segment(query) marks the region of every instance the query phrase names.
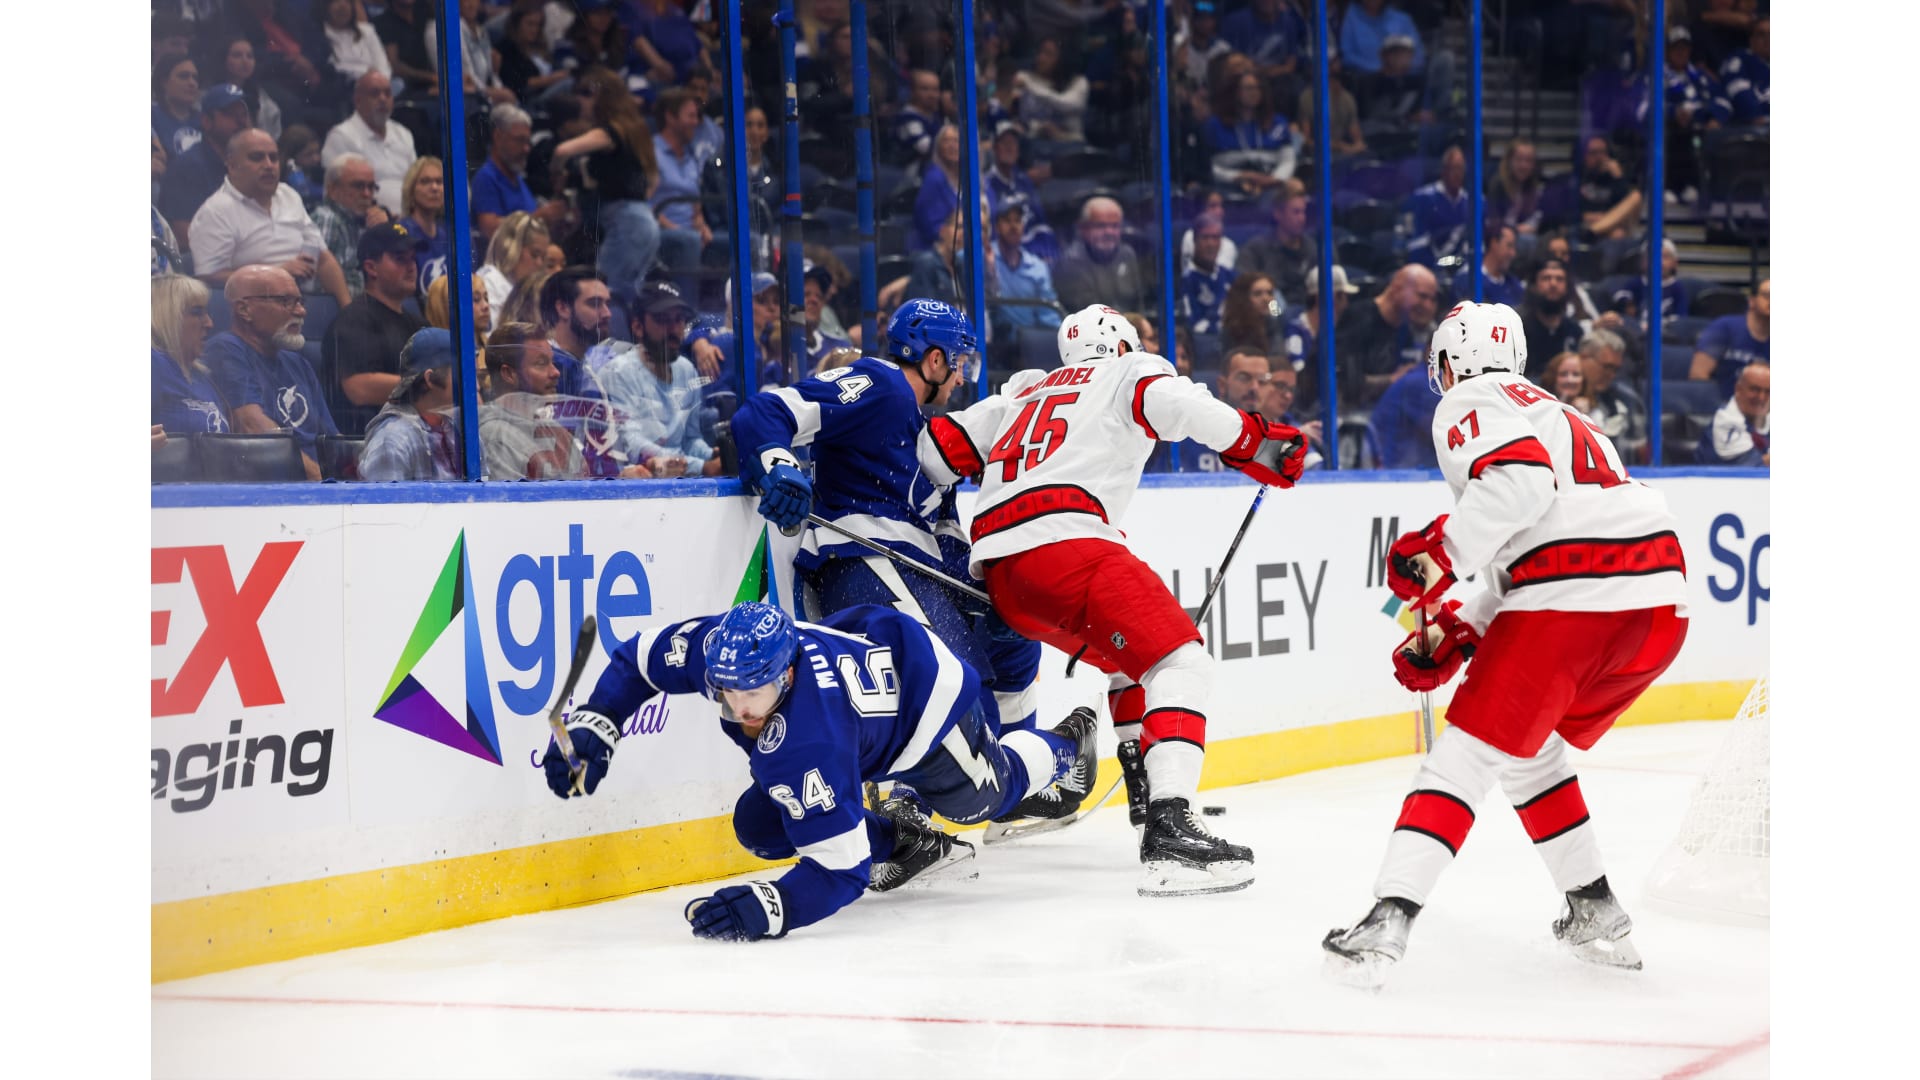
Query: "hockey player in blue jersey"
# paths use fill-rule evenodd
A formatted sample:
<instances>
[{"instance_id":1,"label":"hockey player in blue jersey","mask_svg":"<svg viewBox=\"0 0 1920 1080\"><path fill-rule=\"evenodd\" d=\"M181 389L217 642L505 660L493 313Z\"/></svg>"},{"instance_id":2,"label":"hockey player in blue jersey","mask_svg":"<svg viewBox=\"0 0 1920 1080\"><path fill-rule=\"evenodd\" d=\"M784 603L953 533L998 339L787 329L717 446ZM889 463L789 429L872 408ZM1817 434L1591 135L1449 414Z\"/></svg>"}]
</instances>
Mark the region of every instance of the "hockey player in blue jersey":
<instances>
[{"instance_id":1,"label":"hockey player in blue jersey","mask_svg":"<svg viewBox=\"0 0 1920 1080\"><path fill-rule=\"evenodd\" d=\"M778 528L806 528L795 566L811 600L795 607L816 617L858 604L882 604L908 614L935 632L991 689L1002 731L1034 726L1037 695L1033 686L1042 653L1039 645L1005 629L982 605L928 576L904 569L835 532L805 523L810 513L961 581L974 581L968 569L969 542L955 512L953 488L931 484L921 472L915 449L926 405L943 405L967 378L967 367L979 348L964 314L941 302L913 298L898 308L887 325L887 358L868 357L749 399L732 420L743 482L763 493L758 511ZM1049 790L1021 813L1036 816L1063 816L1077 810ZM801 470L793 448L811 445L814 470L811 480Z\"/></svg>"},{"instance_id":2,"label":"hockey player in blue jersey","mask_svg":"<svg viewBox=\"0 0 1920 1080\"><path fill-rule=\"evenodd\" d=\"M1078 709L1051 732L1014 731L996 739L976 673L913 618L876 606L854 606L818 624L794 622L780 607L746 602L725 613L647 630L618 648L587 701L565 721L576 756L584 767L580 788L590 796L607 773L623 720L657 694L700 694L720 701L722 730L748 755L753 784L738 800L733 819L738 842L763 859L800 858L779 879L725 887L688 905L686 915L698 937L744 942L777 936L826 918L870 888L884 892L935 868L948 869L972 857L972 846L939 832L904 799L889 799L877 813L862 804L862 783L892 778L910 784L939 814L961 825L996 817L1057 780L1083 798L1094 780L1096 719L1090 710ZM550 788L564 799L574 788L568 760L551 740L543 763Z\"/></svg>"}]
</instances>

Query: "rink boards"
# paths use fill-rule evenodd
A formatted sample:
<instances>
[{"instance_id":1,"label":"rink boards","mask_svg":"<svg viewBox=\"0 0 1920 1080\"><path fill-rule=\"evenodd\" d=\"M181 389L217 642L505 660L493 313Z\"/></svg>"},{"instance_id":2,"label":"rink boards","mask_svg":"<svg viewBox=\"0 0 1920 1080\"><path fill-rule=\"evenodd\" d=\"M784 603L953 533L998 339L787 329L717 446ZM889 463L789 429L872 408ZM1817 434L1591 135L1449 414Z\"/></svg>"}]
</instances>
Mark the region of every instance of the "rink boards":
<instances>
[{"instance_id":1,"label":"rink boards","mask_svg":"<svg viewBox=\"0 0 1920 1080\"><path fill-rule=\"evenodd\" d=\"M548 739L543 714L557 692L578 621L598 618L601 642L582 681L589 688L614 644L650 627L727 607L753 562L762 522L729 482L698 498L609 498L625 485L593 485L591 490L412 486L308 488L295 505L249 504L256 496L167 500L152 511L152 978L176 978L733 874L761 865L734 843L727 815L748 780L745 758L717 731L713 704L691 696L659 699L630 719L610 775L592 800L561 802L550 795L536 762ZM1204 787L1243 783L1413 752L1411 698L1392 681L1386 657L1405 631L1388 613L1381 561L1390 540L1451 507L1444 484L1418 474L1310 483L1268 495L1202 628L1218 661ZM1765 474L1671 471L1652 480L1674 507L1689 568L1692 626L1683 655L1627 722L1728 717L1767 661L1770 522ZM1141 489L1123 521L1133 547L1193 610L1256 490L1238 476L1169 478ZM1050 651L1041 684L1043 723L1101 697L1105 680L1084 669L1065 680L1065 657Z\"/></svg>"}]
</instances>

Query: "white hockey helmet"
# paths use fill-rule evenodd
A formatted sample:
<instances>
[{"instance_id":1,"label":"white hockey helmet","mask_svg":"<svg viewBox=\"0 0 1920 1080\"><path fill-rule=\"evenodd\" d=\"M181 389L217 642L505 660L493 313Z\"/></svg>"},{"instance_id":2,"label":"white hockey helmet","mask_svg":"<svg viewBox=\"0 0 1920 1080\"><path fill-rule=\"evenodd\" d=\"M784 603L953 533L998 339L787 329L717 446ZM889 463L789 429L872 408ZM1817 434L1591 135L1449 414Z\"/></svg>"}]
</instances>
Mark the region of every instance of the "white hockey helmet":
<instances>
[{"instance_id":1,"label":"white hockey helmet","mask_svg":"<svg viewBox=\"0 0 1920 1080\"><path fill-rule=\"evenodd\" d=\"M1064 318L1057 334L1057 344L1062 363L1068 365L1094 359L1110 358L1119 355L1118 344L1124 340L1133 352L1142 348L1139 335L1119 310L1103 305L1091 305Z\"/></svg>"},{"instance_id":2,"label":"white hockey helmet","mask_svg":"<svg viewBox=\"0 0 1920 1080\"><path fill-rule=\"evenodd\" d=\"M1524 375L1527 356L1525 333L1521 318L1513 308L1505 304L1462 301L1447 313L1433 335L1428 356L1430 386L1437 392L1441 392L1440 361L1445 360L1456 381L1491 371Z\"/></svg>"}]
</instances>

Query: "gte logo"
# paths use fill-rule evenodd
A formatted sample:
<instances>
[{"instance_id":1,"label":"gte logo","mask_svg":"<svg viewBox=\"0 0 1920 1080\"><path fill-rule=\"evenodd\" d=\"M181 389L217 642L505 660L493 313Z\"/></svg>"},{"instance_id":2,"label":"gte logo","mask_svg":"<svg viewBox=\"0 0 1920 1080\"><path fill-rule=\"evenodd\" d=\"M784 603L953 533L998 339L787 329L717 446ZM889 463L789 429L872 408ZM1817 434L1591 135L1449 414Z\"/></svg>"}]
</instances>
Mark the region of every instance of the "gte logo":
<instances>
[{"instance_id":1,"label":"gte logo","mask_svg":"<svg viewBox=\"0 0 1920 1080\"><path fill-rule=\"evenodd\" d=\"M650 586L640 558L628 551L614 551L601 566L585 549L583 524L570 524L566 554L538 556L518 553L506 561L490 606L475 597L469 552L463 531L456 540L374 711L375 717L497 765L502 761L491 696L496 688L508 713L523 716L541 715L550 706L573 630L589 610L600 620L599 641L606 656L622 642L612 631L611 619L651 614ZM449 708L450 696L431 693L415 673L443 635L458 625L463 649L463 704ZM480 612L491 606L499 651L515 674L534 676L530 686L509 678L494 682L487 671ZM524 591L530 591L539 617L530 637L516 633L511 617L514 601ZM588 582L595 583L589 608Z\"/></svg>"},{"instance_id":2,"label":"gte logo","mask_svg":"<svg viewBox=\"0 0 1920 1080\"><path fill-rule=\"evenodd\" d=\"M317 794L328 783L333 730L329 729L296 732L290 744L277 733L242 739L242 721L236 718L228 725L228 740L189 745L174 751L158 748L151 749L151 796L156 802L168 798L170 809L177 813L200 811L210 805L219 791L253 787L256 783L285 785L286 794L296 797Z\"/></svg>"},{"instance_id":3,"label":"gte logo","mask_svg":"<svg viewBox=\"0 0 1920 1080\"><path fill-rule=\"evenodd\" d=\"M172 681L151 679L151 716L156 717L190 714L198 710L223 665L229 669L243 708L281 704L285 701L257 624L303 544L300 540L266 543L236 588L226 549L218 545L151 549L151 582L154 586L180 584L183 573L189 573L206 625ZM171 611L151 611L151 646L168 644Z\"/></svg>"}]
</instances>

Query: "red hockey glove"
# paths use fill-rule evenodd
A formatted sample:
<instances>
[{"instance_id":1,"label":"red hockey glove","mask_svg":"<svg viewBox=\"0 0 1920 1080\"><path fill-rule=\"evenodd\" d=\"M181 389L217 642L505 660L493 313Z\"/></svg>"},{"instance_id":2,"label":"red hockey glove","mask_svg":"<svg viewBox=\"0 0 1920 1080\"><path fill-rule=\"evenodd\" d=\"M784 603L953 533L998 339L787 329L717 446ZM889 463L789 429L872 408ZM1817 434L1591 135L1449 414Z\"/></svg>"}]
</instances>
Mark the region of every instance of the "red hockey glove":
<instances>
[{"instance_id":1,"label":"red hockey glove","mask_svg":"<svg viewBox=\"0 0 1920 1080\"><path fill-rule=\"evenodd\" d=\"M1243 412L1241 434L1230 447L1219 452L1223 461L1265 485L1287 488L1293 486L1303 471L1306 452L1306 439L1297 428L1267 420L1255 413Z\"/></svg>"},{"instance_id":2,"label":"red hockey glove","mask_svg":"<svg viewBox=\"0 0 1920 1080\"><path fill-rule=\"evenodd\" d=\"M1404 534L1392 545L1387 560L1387 583L1395 596L1415 606L1426 606L1436 601L1456 580L1450 560L1443 547L1443 531L1448 515L1442 514L1422 530Z\"/></svg>"},{"instance_id":3,"label":"red hockey glove","mask_svg":"<svg viewBox=\"0 0 1920 1080\"><path fill-rule=\"evenodd\" d=\"M1395 678L1407 689L1417 692L1429 692L1438 688L1453 678L1465 661L1472 657L1481 639L1468 622L1458 616L1460 601L1450 601L1442 606L1427 627L1427 649L1424 655L1419 648L1419 631L1409 635L1394 651L1393 660Z\"/></svg>"}]
</instances>

